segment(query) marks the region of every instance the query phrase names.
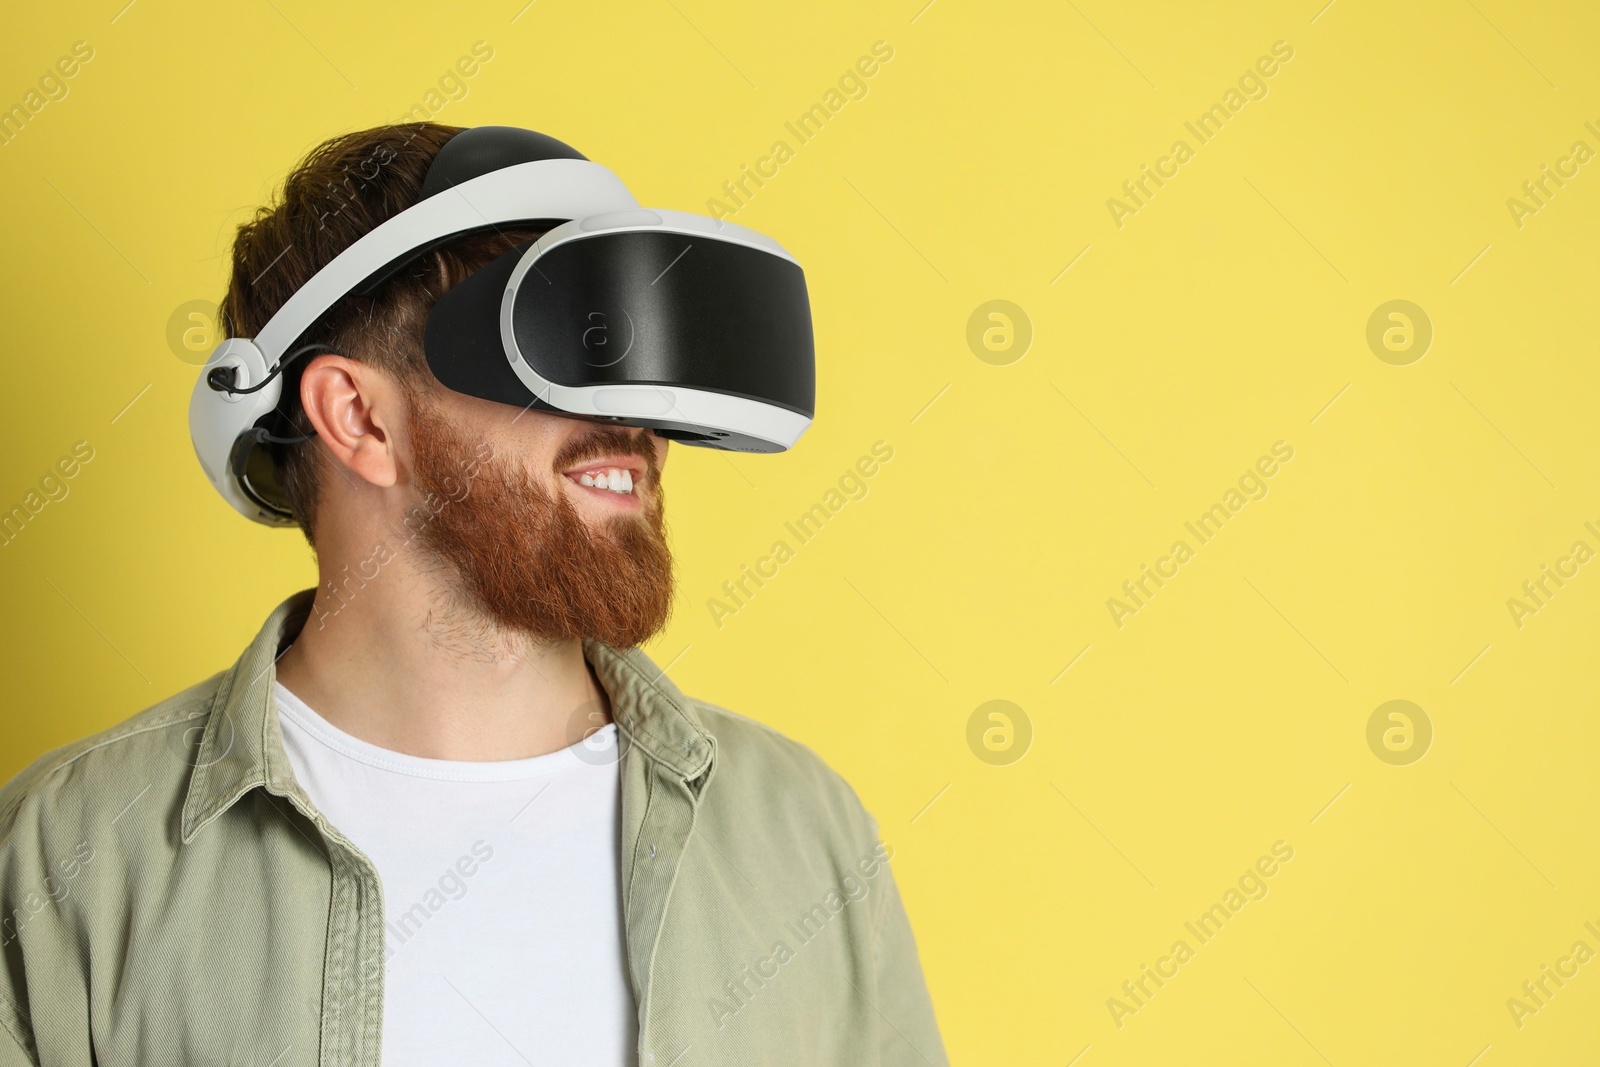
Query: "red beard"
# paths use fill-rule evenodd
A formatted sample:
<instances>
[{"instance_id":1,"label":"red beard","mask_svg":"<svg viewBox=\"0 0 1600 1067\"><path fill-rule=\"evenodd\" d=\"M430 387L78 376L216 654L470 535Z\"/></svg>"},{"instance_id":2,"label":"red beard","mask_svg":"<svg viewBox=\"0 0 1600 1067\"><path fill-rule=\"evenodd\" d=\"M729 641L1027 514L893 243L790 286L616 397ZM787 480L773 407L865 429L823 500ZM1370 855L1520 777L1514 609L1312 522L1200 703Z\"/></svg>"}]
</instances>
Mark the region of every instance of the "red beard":
<instances>
[{"instance_id":1,"label":"red beard","mask_svg":"<svg viewBox=\"0 0 1600 1067\"><path fill-rule=\"evenodd\" d=\"M495 455L491 446L459 434L429 401L415 397L409 417L416 491L432 504L416 509L407 521L425 550L457 571L459 589L484 618L502 629L548 643L593 638L619 649L639 645L666 626L674 593L672 558L665 539L663 494L652 442L603 423L569 441L554 459L556 473L603 453L639 456L647 468L640 511L614 514L593 530L563 491L553 494L509 456Z\"/></svg>"}]
</instances>

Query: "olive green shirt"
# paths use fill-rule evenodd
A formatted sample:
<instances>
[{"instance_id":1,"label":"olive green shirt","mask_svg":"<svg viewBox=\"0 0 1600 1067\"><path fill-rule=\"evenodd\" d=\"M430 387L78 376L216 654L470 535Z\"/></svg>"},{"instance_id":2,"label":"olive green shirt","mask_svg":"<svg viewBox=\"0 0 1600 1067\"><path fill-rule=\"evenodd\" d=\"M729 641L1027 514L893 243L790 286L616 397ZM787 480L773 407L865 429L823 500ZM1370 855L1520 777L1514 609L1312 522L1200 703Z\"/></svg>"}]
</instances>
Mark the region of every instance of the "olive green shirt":
<instances>
[{"instance_id":1,"label":"olive green shirt","mask_svg":"<svg viewBox=\"0 0 1600 1067\"><path fill-rule=\"evenodd\" d=\"M101 733L44 755L0 790L0 1067L104 1067L165 1064L350 1065L380 1062L386 915L376 866L315 808L290 771L274 701L275 663L311 613L313 589L280 603L234 665ZM710 1064L945 1065L946 1060L908 921L888 866L893 854L849 785L807 748L750 719L683 695L643 652L586 640L584 652L610 699L619 734L622 906L628 975L637 1011L640 1067L691 1067ZM561 967L564 961L529 955L528 967ZM486 1019L484 1042L500 1041ZM539 1049L519 1049L533 1063Z\"/></svg>"}]
</instances>

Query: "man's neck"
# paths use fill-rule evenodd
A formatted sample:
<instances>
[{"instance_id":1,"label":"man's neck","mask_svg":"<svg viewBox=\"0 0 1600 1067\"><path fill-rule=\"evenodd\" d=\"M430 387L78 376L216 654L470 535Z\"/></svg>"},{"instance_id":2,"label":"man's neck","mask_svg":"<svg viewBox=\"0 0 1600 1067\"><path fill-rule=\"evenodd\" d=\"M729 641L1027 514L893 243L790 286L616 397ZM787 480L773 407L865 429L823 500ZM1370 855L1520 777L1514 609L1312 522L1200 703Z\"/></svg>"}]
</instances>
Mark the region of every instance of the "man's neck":
<instances>
[{"instance_id":1,"label":"man's neck","mask_svg":"<svg viewBox=\"0 0 1600 1067\"><path fill-rule=\"evenodd\" d=\"M610 703L576 640L546 645L498 630L466 604L465 596L405 567L406 559L396 559L365 585L353 581L337 595L326 572L303 629L277 662L277 679L327 721L348 734L392 751L428 758L471 761L511 760L541 755L571 745L588 730L611 721Z\"/></svg>"}]
</instances>

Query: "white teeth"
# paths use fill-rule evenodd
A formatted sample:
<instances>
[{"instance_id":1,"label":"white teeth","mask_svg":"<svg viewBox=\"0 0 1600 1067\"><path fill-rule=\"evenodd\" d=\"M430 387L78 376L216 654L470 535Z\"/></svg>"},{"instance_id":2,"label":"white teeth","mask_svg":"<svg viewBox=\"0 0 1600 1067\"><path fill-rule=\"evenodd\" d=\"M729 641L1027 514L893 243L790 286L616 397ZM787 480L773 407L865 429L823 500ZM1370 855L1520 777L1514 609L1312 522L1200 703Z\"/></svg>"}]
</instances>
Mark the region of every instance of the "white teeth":
<instances>
[{"instance_id":1,"label":"white teeth","mask_svg":"<svg viewBox=\"0 0 1600 1067\"><path fill-rule=\"evenodd\" d=\"M579 484L603 489L625 495L631 495L633 490L633 478L630 470L618 468L610 468L591 474L587 472L581 473L577 478Z\"/></svg>"}]
</instances>

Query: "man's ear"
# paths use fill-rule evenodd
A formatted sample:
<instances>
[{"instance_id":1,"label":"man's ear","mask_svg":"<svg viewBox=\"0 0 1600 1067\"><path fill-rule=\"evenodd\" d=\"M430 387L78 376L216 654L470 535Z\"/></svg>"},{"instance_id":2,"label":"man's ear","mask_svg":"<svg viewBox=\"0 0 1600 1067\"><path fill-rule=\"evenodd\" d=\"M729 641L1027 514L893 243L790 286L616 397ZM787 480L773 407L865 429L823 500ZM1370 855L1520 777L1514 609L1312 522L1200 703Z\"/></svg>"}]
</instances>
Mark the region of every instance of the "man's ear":
<instances>
[{"instance_id":1,"label":"man's ear","mask_svg":"<svg viewBox=\"0 0 1600 1067\"><path fill-rule=\"evenodd\" d=\"M375 487L391 487L399 480L393 428L401 402L400 390L388 375L374 367L337 354L319 354L305 367L299 385L301 404L331 458Z\"/></svg>"}]
</instances>

